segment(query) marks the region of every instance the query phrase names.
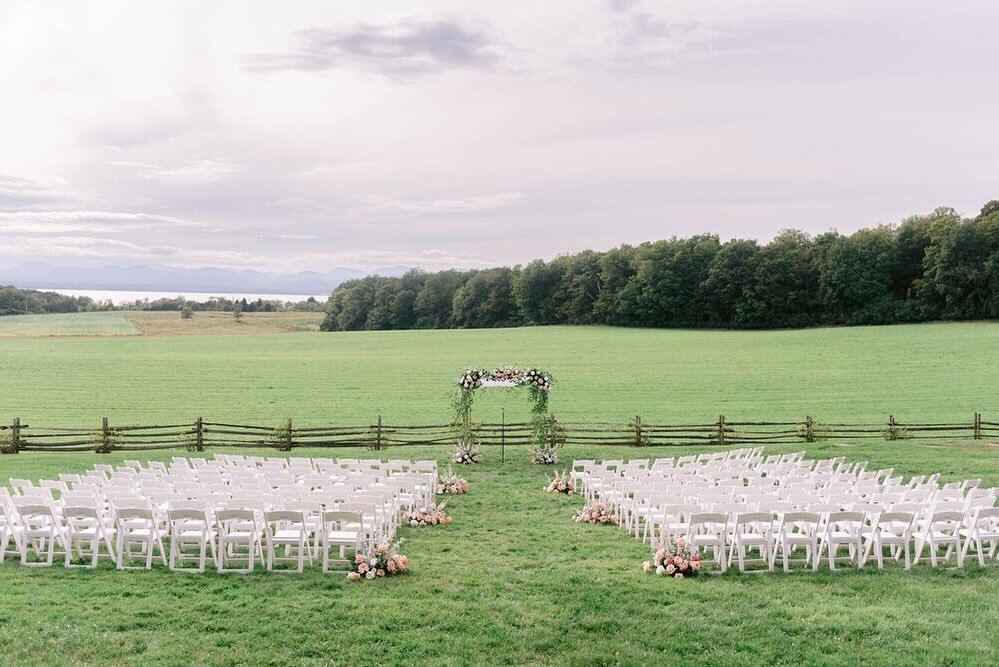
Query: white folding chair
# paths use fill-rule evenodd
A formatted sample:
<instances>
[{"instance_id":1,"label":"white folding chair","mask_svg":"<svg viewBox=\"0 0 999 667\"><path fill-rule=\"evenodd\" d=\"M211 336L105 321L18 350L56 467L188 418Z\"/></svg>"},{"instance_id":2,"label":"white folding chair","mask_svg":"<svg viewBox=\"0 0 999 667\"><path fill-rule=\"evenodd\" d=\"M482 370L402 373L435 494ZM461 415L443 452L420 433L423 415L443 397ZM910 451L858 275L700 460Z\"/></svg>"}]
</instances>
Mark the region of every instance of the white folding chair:
<instances>
[{"instance_id":1,"label":"white folding chair","mask_svg":"<svg viewBox=\"0 0 999 667\"><path fill-rule=\"evenodd\" d=\"M861 563L866 563L873 549L879 569L883 569L883 551L886 546L890 548L896 560L900 555L904 555L904 569L909 570L911 566L910 551L910 544L912 540L913 513L901 511L882 512L875 518L870 531Z\"/></svg>"},{"instance_id":2,"label":"white folding chair","mask_svg":"<svg viewBox=\"0 0 999 667\"><path fill-rule=\"evenodd\" d=\"M254 509L232 508L216 510L215 515L218 544L216 566L219 573L248 573L253 571L256 558L260 558L263 565L263 554L260 534ZM227 568L227 560L246 560L246 568Z\"/></svg>"},{"instance_id":3,"label":"white folding chair","mask_svg":"<svg viewBox=\"0 0 999 667\"><path fill-rule=\"evenodd\" d=\"M207 553L210 549L213 562L217 564L218 558L213 531L204 509L184 508L172 509L168 510L170 530L169 570L173 571L202 573L205 569ZM184 567L185 562L196 562L196 567ZM191 547L196 547L197 553L191 553L186 550Z\"/></svg>"},{"instance_id":4,"label":"white folding chair","mask_svg":"<svg viewBox=\"0 0 999 667\"><path fill-rule=\"evenodd\" d=\"M72 563L74 549L77 556L82 559L90 558L90 569L97 568L102 543L106 548L106 556L117 562L114 547L104 527L101 515L95 506L91 505L83 506L68 506L63 509L63 516L66 525L65 532L66 543L65 568L84 567L88 565L76 565Z\"/></svg>"},{"instance_id":5,"label":"white folding chair","mask_svg":"<svg viewBox=\"0 0 999 667\"><path fill-rule=\"evenodd\" d=\"M275 563L288 562L296 563L298 573L303 572L306 558L312 564L312 557L308 539L308 530L306 526L304 513L300 511L278 510L264 512L264 521L267 556L267 569L273 572ZM278 556L278 550L284 546L285 556Z\"/></svg>"},{"instance_id":6,"label":"white folding chair","mask_svg":"<svg viewBox=\"0 0 999 667\"><path fill-rule=\"evenodd\" d=\"M867 516L862 512L844 511L830 512L826 520L824 530L820 532L818 553L813 563L813 570L817 570L824 550L827 552L830 570L835 570L837 560L847 560L858 567L863 568L862 555L862 532ZM848 556L839 556L839 549L845 545L848 550Z\"/></svg>"},{"instance_id":7,"label":"white folding chair","mask_svg":"<svg viewBox=\"0 0 999 667\"><path fill-rule=\"evenodd\" d=\"M774 549L771 554L771 572L776 561L777 552L781 554L784 573L790 571L789 566L791 562L801 562L806 568L813 567L813 559L817 559L818 549L818 539L821 517L817 512L789 511L782 515L776 536ZM792 554L799 548L803 548L806 554L802 560L791 559Z\"/></svg>"},{"instance_id":8,"label":"white folding chair","mask_svg":"<svg viewBox=\"0 0 999 667\"><path fill-rule=\"evenodd\" d=\"M325 510L322 515L322 573L328 573L330 562L330 549L335 547L339 549L339 561L348 566L350 562L345 559L345 552L347 548L352 549L355 555L363 551L363 542L361 530L362 518L360 513L356 512L333 510Z\"/></svg>"},{"instance_id":9,"label":"white folding chair","mask_svg":"<svg viewBox=\"0 0 999 667\"><path fill-rule=\"evenodd\" d=\"M980 566L985 566L986 555L990 559L996 558L999 547L999 507L986 507L978 510L973 516L968 526L962 531L964 536L964 550L963 557L967 558L972 545Z\"/></svg>"},{"instance_id":10,"label":"white folding chair","mask_svg":"<svg viewBox=\"0 0 999 667\"><path fill-rule=\"evenodd\" d=\"M31 502L17 505L17 510L21 517L22 533L26 547L21 554L21 561L23 565L35 567L40 566L49 566L53 564L56 543L62 544L63 536L60 523L48 504L37 504ZM29 562L28 558L32 553L45 560L33 561Z\"/></svg>"},{"instance_id":11,"label":"white folding chair","mask_svg":"<svg viewBox=\"0 0 999 667\"><path fill-rule=\"evenodd\" d=\"M767 565L768 570L773 571L773 563L771 557L773 546L772 530L774 515L768 512L745 512L737 515L734 522L734 527L730 549L728 565L732 564L734 559L738 558L739 572L745 572L745 565L747 561L747 551L754 548L758 550L760 557L748 562L759 562Z\"/></svg>"},{"instance_id":12,"label":"white folding chair","mask_svg":"<svg viewBox=\"0 0 999 667\"><path fill-rule=\"evenodd\" d=\"M691 549L699 553L710 548L714 557L709 561L718 564L722 572L726 572L727 562L726 552L728 531L728 515L723 513L701 512L692 514L689 519L687 541Z\"/></svg>"},{"instance_id":13,"label":"white folding chair","mask_svg":"<svg viewBox=\"0 0 999 667\"><path fill-rule=\"evenodd\" d=\"M943 557L944 562L948 561L952 553L956 553L958 567L963 566L963 548L961 542L961 530L965 517L964 512L949 510L948 511L934 512L929 518L926 523L916 549L915 563L918 565L925 547L929 546L930 559L933 567L937 566L938 550L945 545L947 549Z\"/></svg>"},{"instance_id":14,"label":"white folding chair","mask_svg":"<svg viewBox=\"0 0 999 667\"><path fill-rule=\"evenodd\" d=\"M115 507L116 521L116 548L118 569L151 569L155 552L158 548L162 565L167 565L166 555L158 523L151 509L140 507ZM145 557L145 567L136 567L130 564L136 559ZM135 546L139 547L138 553L132 550Z\"/></svg>"}]
</instances>

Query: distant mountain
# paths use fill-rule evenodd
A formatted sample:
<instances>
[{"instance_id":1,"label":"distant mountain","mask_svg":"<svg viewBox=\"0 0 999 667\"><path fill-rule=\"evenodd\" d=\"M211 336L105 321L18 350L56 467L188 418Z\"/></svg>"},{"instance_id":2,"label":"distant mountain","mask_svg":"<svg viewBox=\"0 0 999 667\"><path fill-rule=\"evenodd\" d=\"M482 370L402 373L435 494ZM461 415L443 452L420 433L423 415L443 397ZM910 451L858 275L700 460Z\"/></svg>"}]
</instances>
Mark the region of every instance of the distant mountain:
<instances>
[{"instance_id":1,"label":"distant mountain","mask_svg":"<svg viewBox=\"0 0 999 667\"><path fill-rule=\"evenodd\" d=\"M31 289L61 289L223 293L300 294L324 295L345 281L366 276L366 272L348 268L335 268L328 272L305 271L292 274L275 273L252 270L235 270L209 267L193 269L156 265L84 267L70 267L37 262L32 262L6 269L0 269L0 285L10 285ZM398 276L406 272L408 267L390 267L373 272L385 276Z\"/></svg>"}]
</instances>

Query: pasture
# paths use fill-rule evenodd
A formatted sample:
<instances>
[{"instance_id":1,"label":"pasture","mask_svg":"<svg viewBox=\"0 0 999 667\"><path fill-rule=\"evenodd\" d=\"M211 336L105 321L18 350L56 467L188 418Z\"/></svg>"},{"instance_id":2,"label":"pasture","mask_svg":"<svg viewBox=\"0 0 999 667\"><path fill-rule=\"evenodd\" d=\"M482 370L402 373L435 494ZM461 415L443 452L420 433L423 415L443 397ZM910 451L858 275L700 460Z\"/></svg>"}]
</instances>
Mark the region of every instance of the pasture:
<instances>
[{"instance_id":1,"label":"pasture","mask_svg":"<svg viewBox=\"0 0 999 667\"><path fill-rule=\"evenodd\" d=\"M95 572L0 565L0 650L10 664L92 663L173 664L652 664L680 658L698 664L906 663L993 664L999 661L999 567L917 568L762 575L728 573L678 582L641 573L650 549L616 527L572 524L571 516L583 501L541 492L553 468L529 465L526 451L508 449L505 465L490 447L480 465L461 468L472 492L447 502L455 523L445 527L400 529L413 570L406 575L374 582L352 582L319 573L228 576L116 571L106 563ZM105 414L118 423L210 417L270 424L290 416L300 423L369 423L378 413L411 423L447 421L452 379L463 366L511 363L543 367L557 378L550 409L564 419L627 419L635 414L674 421L815 416L826 419L967 419L977 410L994 419L999 411L999 381L987 366L999 353L999 325L982 323L760 332L717 332L555 327L501 330L35 338L0 340L0 420L19 415L25 423L96 426ZM942 481L981 477L983 486L999 485L999 447L985 443L914 443L901 441L773 447L775 453L805 448L811 457L845 456L907 475L942 472ZM49 477L135 456L128 452L0 455L0 479ZM562 459L676 456L698 448L624 448L572 446L561 451ZM509 419L525 416L528 401L513 392L486 393L476 403L476 416L492 419L505 407ZM449 447L413 447L382 451L383 457L448 459ZM295 455L369 457L364 449L294 451ZM161 460L184 452L153 453Z\"/></svg>"}]
</instances>

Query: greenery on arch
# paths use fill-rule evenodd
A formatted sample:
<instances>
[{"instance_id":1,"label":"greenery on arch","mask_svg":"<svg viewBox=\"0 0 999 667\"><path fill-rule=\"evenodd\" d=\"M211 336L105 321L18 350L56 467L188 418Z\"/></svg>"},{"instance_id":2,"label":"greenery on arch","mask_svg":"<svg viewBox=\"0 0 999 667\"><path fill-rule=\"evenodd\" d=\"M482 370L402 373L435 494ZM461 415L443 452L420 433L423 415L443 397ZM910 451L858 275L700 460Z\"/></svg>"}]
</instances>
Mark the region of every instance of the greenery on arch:
<instances>
[{"instance_id":1,"label":"greenery on arch","mask_svg":"<svg viewBox=\"0 0 999 667\"><path fill-rule=\"evenodd\" d=\"M480 369L466 369L456 381L457 391L453 399L454 418L453 423L459 443L478 444L478 425L472 422L471 414L476 392L485 386L496 386L512 388L527 388L531 404L532 443L538 446L548 446L556 434L557 426L553 417L548 412L549 394L554 382L550 373L537 368L521 369L505 365L490 372Z\"/></svg>"}]
</instances>

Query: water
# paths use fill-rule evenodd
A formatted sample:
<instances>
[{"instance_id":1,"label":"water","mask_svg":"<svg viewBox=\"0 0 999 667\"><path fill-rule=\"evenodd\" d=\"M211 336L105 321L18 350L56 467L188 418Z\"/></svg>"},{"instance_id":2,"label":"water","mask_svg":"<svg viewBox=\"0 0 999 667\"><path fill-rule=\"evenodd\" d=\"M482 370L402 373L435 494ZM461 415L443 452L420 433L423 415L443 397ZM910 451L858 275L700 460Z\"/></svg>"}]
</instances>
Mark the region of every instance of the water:
<instances>
[{"instance_id":1,"label":"water","mask_svg":"<svg viewBox=\"0 0 999 667\"><path fill-rule=\"evenodd\" d=\"M305 301L311 296L321 303L325 302L329 295L298 295L276 294L240 293L211 293L180 291L169 292L153 291L95 290L82 289L46 288L45 290L76 297L86 296L97 301L105 301L109 300L116 305L147 299L151 302L163 298L171 299L181 296L190 301L203 302L213 297L220 297L235 300L239 300L244 298L248 301L255 301L259 298L265 301L272 300L283 302L296 302Z\"/></svg>"}]
</instances>

